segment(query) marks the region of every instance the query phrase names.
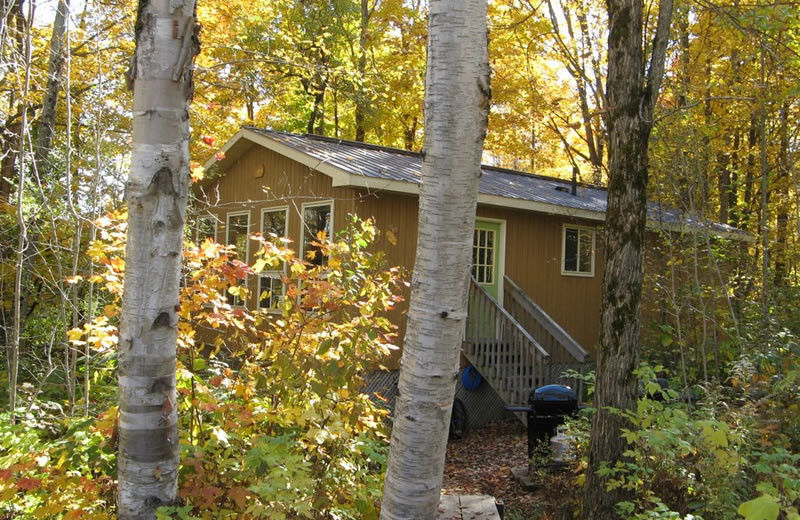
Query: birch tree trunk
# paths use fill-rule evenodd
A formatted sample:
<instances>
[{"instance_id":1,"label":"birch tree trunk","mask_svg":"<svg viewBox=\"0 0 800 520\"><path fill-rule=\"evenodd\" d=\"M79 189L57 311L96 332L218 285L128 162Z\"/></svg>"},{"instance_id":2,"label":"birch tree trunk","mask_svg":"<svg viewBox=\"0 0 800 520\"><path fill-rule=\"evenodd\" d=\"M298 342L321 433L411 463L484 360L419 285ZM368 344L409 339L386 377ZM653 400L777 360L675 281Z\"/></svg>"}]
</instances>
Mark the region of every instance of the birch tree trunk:
<instances>
[{"instance_id":1,"label":"birch tree trunk","mask_svg":"<svg viewBox=\"0 0 800 520\"><path fill-rule=\"evenodd\" d=\"M634 371L639 361L640 314L646 216L648 167L648 143L653 124L653 111L663 74L666 49L672 13L672 0L661 0L652 54L646 76L644 71L643 40L643 0L608 0L609 25L607 86L609 138L608 146L609 164L608 202L605 225L605 264L602 288L601 318L595 391L595 406L582 514L583 519L617 519L616 504L628 497L623 489L606 490L606 479L597 473L604 461L612 468L622 459L626 444L621 435L621 429L629 426L628 421L608 409L631 410L636 404L638 384Z\"/></svg>"},{"instance_id":2,"label":"birch tree trunk","mask_svg":"<svg viewBox=\"0 0 800 520\"><path fill-rule=\"evenodd\" d=\"M179 457L175 380L179 284L189 173L189 105L192 95L192 61L199 48L194 0L140 0L136 25L136 50L127 77L134 90L133 128L133 147L130 173L126 188L129 216L126 256L126 270L119 343L120 437L118 462L119 496L119 519L154 519L156 507L175 502Z\"/></svg>"},{"instance_id":3,"label":"birch tree trunk","mask_svg":"<svg viewBox=\"0 0 800 520\"><path fill-rule=\"evenodd\" d=\"M430 7L425 107L425 138L419 212L419 230L406 337L394 416L389 465L384 488L381 519L396 519L432 520L436 514L439 501L448 431L467 307L467 294L481 158L489 108L489 77L486 0L431 0Z\"/></svg>"}]
</instances>

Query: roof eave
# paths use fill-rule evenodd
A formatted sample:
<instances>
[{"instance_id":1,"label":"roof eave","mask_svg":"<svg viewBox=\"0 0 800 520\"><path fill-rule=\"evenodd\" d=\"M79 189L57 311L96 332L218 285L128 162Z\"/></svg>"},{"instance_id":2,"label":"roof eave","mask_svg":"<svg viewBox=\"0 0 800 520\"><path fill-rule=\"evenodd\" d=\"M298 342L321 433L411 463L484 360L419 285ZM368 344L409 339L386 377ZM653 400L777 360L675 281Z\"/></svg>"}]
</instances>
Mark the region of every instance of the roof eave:
<instances>
[{"instance_id":1,"label":"roof eave","mask_svg":"<svg viewBox=\"0 0 800 520\"><path fill-rule=\"evenodd\" d=\"M236 162L237 156L228 157L226 153L237 148L243 149L237 146L243 139L259 145L298 162L331 178L333 187L344 187L362 189L372 192L386 191L419 196L419 184L407 181L384 179L353 174L347 171L248 128L243 128L220 148L223 159L219 159L217 154L204 163L204 169L208 170L216 165L224 172ZM568 207L550 203L479 193L478 204L584 219L597 222L605 222L605 212ZM708 230L707 228L664 222L648 218L647 225L648 229L681 232L695 232L710 231L714 236L752 243L756 240L751 234L739 231Z\"/></svg>"}]
</instances>

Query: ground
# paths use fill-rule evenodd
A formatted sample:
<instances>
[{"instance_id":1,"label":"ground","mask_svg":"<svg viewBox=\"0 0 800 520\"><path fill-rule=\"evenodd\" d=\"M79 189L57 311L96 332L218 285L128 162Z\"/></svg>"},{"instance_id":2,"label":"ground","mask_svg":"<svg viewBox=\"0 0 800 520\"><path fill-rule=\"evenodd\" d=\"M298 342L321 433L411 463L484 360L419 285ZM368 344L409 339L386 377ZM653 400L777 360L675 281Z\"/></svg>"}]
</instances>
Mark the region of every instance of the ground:
<instances>
[{"instance_id":1,"label":"ground","mask_svg":"<svg viewBox=\"0 0 800 520\"><path fill-rule=\"evenodd\" d=\"M542 488L527 492L512 476L511 467L527 464L527 433L520 421L512 420L494 423L484 428L472 431L464 440L449 442L443 484L443 494L484 494L493 496L505 504L505 520L531 520L535 519L550 520L571 517L568 510L571 481L569 473L545 475Z\"/></svg>"}]
</instances>

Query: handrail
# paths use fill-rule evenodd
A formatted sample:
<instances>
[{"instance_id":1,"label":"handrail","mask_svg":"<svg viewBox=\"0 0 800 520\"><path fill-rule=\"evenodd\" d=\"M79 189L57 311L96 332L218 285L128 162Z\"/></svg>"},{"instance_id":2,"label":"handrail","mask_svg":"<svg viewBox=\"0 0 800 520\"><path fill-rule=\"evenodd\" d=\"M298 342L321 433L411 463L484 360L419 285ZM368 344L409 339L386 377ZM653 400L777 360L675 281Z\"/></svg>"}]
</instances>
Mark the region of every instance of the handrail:
<instances>
[{"instance_id":1,"label":"handrail","mask_svg":"<svg viewBox=\"0 0 800 520\"><path fill-rule=\"evenodd\" d=\"M551 317L537 304L511 279L505 275L505 282L511 290L508 291L515 302L542 327L551 335L558 345L567 351L579 363L584 363L589 353L575 340Z\"/></svg>"},{"instance_id":2,"label":"handrail","mask_svg":"<svg viewBox=\"0 0 800 520\"><path fill-rule=\"evenodd\" d=\"M472 277L471 279L472 285L472 289L480 291L484 296L492 301L496 306L496 310L507 320L514 325L527 340L546 358L550 356L550 355L539 343L507 310L497 303L491 295Z\"/></svg>"},{"instance_id":3,"label":"handrail","mask_svg":"<svg viewBox=\"0 0 800 520\"><path fill-rule=\"evenodd\" d=\"M464 346L464 354L490 385L507 404L526 404L531 389L546 382L550 372L550 355L528 331L485 290L472 277L469 289L469 310L466 326L466 336Z\"/></svg>"}]
</instances>

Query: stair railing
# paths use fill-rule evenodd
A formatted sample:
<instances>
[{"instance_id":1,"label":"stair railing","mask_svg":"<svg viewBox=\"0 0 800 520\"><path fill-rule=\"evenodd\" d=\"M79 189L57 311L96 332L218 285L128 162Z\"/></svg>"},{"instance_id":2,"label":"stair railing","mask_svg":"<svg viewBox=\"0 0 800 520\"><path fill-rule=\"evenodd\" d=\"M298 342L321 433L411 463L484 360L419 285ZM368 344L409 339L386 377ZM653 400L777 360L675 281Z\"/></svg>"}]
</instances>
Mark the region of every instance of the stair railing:
<instances>
[{"instance_id":1,"label":"stair railing","mask_svg":"<svg viewBox=\"0 0 800 520\"><path fill-rule=\"evenodd\" d=\"M528 331L506 310L495 301L472 277L469 292L469 308L465 338L464 353L467 358L508 405L526 405L530 391L534 388L546 383L549 372L550 355Z\"/></svg>"},{"instance_id":2,"label":"stair railing","mask_svg":"<svg viewBox=\"0 0 800 520\"><path fill-rule=\"evenodd\" d=\"M530 335L538 340L539 344L550 354L550 368L551 372L548 376L549 382L564 384L562 373L568 369L573 369L582 374L588 352L573 338L551 317L537 304L512 280L506 275L504 287L505 294L504 303L505 308ZM569 381L577 391L578 395L582 395L582 381L579 377L577 380Z\"/></svg>"}]
</instances>

